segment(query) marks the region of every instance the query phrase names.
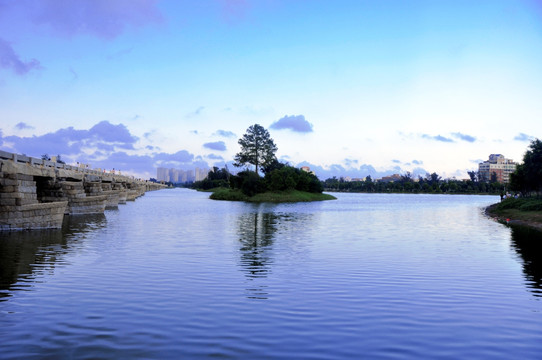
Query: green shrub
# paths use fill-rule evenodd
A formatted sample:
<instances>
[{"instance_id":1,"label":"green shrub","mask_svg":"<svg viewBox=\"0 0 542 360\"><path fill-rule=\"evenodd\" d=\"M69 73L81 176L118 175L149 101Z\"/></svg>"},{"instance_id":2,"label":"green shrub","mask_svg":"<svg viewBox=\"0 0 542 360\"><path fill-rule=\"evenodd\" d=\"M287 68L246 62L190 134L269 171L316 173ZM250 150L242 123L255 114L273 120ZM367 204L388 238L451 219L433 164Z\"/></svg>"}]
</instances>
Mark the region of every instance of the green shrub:
<instances>
[{"instance_id":1,"label":"green shrub","mask_svg":"<svg viewBox=\"0 0 542 360\"><path fill-rule=\"evenodd\" d=\"M499 210L512 209L517 209L523 211L542 211L542 199L538 198L509 198L511 199L506 199L502 201L495 207Z\"/></svg>"},{"instance_id":2,"label":"green shrub","mask_svg":"<svg viewBox=\"0 0 542 360\"><path fill-rule=\"evenodd\" d=\"M542 199L526 199L525 203L521 204L519 208L520 210L525 211L542 211Z\"/></svg>"},{"instance_id":3,"label":"green shrub","mask_svg":"<svg viewBox=\"0 0 542 360\"><path fill-rule=\"evenodd\" d=\"M223 188L224 189L219 189L212 193L210 197L210 198L214 200L218 200L239 201L245 201L249 198L247 196L243 194L240 190L234 190Z\"/></svg>"},{"instance_id":4,"label":"green shrub","mask_svg":"<svg viewBox=\"0 0 542 360\"><path fill-rule=\"evenodd\" d=\"M239 189L241 190L243 194L250 197L255 195L255 194L264 192L268 189L265 182L256 172L247 170L241 172L237 174L237 176L233 177L232 188Z\"/></svg>"},{"instance_id":5,"label":"green shrub","mask_svg":"<svg viewBox=\"0 0 542 360\"><path fill-rule=\"evenodd\" d=\"M265 178L267 186L270 191L284 191L295 190L316 193L320 193L323 191L323 187L321 183L315 175L287 165L273 170L267 173Z\"/></svg>"}]
</instances>

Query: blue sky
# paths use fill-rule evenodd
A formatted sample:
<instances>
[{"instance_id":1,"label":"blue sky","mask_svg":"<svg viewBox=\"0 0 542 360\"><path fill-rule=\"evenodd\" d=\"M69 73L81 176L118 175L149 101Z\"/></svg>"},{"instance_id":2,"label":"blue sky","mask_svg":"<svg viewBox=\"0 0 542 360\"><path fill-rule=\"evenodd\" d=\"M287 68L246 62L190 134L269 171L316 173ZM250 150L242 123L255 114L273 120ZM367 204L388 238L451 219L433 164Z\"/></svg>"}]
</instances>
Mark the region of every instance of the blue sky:
<instances>
[{"instance_id":1,"label":"blue sky","mask_svg":"<svg viewBox=\"0 0 542 360\"><path fill-rule=\"evenodd\" d=\"M156 177L156 167L190 168L228 164L239 150L238 139L255 122L267 128L279 148L277 156L291 165L310 165L322 179L331 176L373 176L410 171L415 173L436 172L444 177L463 178L491 153L500 153L519 162L530 141L542 133L542 6L541 0L433 1L204 0L200 1L96 0L0 0L0 149L35 156L60 154L66 162L83 162L106 169L114 168L145 178Z\"/></svg>"}]
</instances>

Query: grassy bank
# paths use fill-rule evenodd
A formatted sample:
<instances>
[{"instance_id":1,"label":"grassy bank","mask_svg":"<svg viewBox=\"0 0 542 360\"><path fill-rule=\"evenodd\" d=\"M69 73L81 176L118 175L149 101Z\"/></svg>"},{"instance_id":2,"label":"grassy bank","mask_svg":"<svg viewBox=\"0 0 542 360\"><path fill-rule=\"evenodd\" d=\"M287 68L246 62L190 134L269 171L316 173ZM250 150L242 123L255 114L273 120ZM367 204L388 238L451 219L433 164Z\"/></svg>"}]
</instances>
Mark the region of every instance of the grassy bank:
<instances>
[{"instance_id":1,"label":"grassy bank","mask_svg":"<svg viewBox=\"0 0 542 360\"><path fill-rule=\"evenodd\" d=\"M489 206L486 210L486 214L498 219L499 221L517 225L528 226L542 231L542 198L520 198L518 199L508 199L504 200L499 203Z\"/></svg>"},{"instance_id":2,"label":"grassy bank","mask_svg":"<svg viewBox=\"0 0 542 360\"><path fill-rule=\"evenodd\" d=\"M304 202L315 201L332 200L337 199L333 196L328 194L303 192L295 190L280 192L269 192L261 193L251 197L248 197L239 190L226 189L222 188L223 189L217 189L211 194L210 198L216 200L240 201L257 202L272 202L276 203L289 202Z\"/></svg>"}]
</instances>

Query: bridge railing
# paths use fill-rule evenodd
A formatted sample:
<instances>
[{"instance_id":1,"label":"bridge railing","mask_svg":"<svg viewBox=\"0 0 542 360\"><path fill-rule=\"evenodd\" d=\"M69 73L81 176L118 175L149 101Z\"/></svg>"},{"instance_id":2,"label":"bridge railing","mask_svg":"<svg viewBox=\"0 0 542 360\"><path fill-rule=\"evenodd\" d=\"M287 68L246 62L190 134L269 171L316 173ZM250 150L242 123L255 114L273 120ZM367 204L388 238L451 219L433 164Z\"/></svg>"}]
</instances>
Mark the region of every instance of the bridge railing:
<instances>
[{"instance_id":1,"label":"bridge railing","mask_svg":"<svg viewBox=\"0 0 542 360\"><path fill-rule=\"evenodd\" d=\"M24 155L13 153L7 152L0 149L0 159L5 160L11 160L17 163L25 163L33 166L48 167L48 168L61 169L69 170L85 174L102 176L106 175L115 177L144 182L148 182L148 180L138 179L133 176L123 175L113 173L109 173L102 170L93 169L86 167L69 165L64 163L60 163L48 160L40 159Z\"/></svg>"}]
</instances>

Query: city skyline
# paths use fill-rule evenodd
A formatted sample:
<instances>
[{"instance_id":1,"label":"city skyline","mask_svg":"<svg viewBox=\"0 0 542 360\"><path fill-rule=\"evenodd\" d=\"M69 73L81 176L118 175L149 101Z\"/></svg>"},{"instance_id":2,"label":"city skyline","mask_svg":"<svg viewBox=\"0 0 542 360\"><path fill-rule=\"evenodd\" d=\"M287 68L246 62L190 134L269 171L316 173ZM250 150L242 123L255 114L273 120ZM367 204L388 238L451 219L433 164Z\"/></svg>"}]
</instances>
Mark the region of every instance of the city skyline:
<instances>
[{"instance_id":1,"label":"city skyline","mask_svg":"<svg viewBox=\"0 0 542 360\"><path fill-rule=\"evenodd\" d=\"M207 176L210 169L206 168L201 169L196 167L195 169L184 170L180 169L160 167L156 169L156 180L160 182L183 183L187 183L204 180Z\"/></svg>"},{"instance_id":2,"label":"city skyline","mask_svg":"<svg viewBox=\"0 0 542 360\"><path fill-rule=\"evenodd\" d=\"M542 134L542 87L542 7L538 1L464 1L364 2L212 0L202 2L103 0L68 2L24 0L0 4L0 149L36 157L61 155L66 162L80 162L104 169L116 168L141 178L154 178L158 167L185 169L230 165L239 148L237 141L250 125L257 123L269 130L278 147L277 158L296 166L308 165L323 179L332 175L356 177L389 175L409 171L415 175L435 172L444 177L466 178L490 154L501 154L520 163L530 141Z\"/></svg>"}]
</instances>

